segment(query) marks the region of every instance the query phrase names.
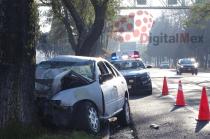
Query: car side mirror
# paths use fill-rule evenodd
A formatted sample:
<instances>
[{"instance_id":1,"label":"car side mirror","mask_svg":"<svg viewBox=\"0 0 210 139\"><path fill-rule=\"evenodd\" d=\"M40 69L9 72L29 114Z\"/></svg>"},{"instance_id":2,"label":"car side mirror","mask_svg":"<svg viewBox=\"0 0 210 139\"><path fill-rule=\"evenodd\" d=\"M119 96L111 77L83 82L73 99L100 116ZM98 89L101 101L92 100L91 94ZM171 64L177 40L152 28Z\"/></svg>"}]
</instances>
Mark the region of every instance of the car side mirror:
<instances>
[{"instance_id":1,"label":"car side mirror","mask_svg":"<svg viewBox=\"0 0 210 139\"><path fill-rule=\"evenodd\" d=\"M153 66L149 65L145 68L153 68L151 67Z\"/></svg>"},{"instance_id":2,"label":"car side mirror","mask_svg":"<svg viewBox=\"0 0 210 139\"><path fill-rule=\"evenodd\" d=\"M114 76L111 74L102 74L104 75L99 75L99 82L102 83L112 78Z\"/></svg>"}]
</instances>

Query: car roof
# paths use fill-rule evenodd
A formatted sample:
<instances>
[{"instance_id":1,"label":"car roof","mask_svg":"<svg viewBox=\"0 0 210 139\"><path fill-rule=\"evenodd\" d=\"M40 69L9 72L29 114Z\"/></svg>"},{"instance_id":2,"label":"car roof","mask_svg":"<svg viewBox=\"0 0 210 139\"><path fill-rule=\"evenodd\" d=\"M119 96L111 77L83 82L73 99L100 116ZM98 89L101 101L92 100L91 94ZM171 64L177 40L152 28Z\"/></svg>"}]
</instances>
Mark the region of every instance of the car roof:
<instances>
[{"instance_id":1,"label":"car roof","mask_svg":"<svg viewBox=\"0 0 210 139\"><path fill-rule=\"evenodd\" d=\"M92 61L104 61L106 60L102 58L88 57L84 56L80 56L66 55L60 55L58 56L57 56L49 60L50 61L64 61L68 62L69 61L73 62L77 62Z\"/></svg>"}]
</instances>

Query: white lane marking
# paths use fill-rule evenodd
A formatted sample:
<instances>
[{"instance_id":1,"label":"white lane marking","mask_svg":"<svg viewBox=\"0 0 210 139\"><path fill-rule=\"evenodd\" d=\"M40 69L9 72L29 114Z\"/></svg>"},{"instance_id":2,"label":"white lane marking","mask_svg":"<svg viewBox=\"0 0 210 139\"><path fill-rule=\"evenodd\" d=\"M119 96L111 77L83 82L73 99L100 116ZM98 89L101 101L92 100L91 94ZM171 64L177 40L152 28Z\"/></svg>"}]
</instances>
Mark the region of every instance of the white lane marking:
<instances>
[{"instance_id":1,"label":"white lane marking","mask_svg":"<svg viewBox=\"0 0 210 139\"><path fill-rule=\"evenodd\" d=\"M188 105L184 107L186 108L197 115L198 115L198 111L192 107ZM153 82L154 83L152 83L154 88L156 88L159 92L160 90L160 94L162 91L158 86L158 85ZM169 94L169 95L163 97L169 97L170 98L175 102L176 102L176 98L173 96Z\"/></svg>"}]
</instances>

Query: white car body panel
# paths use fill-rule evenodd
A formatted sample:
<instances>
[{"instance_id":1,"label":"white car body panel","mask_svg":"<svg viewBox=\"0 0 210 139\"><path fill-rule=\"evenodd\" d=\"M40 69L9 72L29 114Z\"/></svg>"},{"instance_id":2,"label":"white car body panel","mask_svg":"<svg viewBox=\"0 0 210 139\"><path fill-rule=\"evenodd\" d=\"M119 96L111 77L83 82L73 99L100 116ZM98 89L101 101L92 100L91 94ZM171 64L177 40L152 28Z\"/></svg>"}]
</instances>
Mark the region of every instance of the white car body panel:
<instances>
[{"instance_id":1,"label":"white car body panel","mask_svg":"<svg viewBox=\"0 0 210 139\"><path fill-rule=\"evenodd\" d=\"M61 100L61 105L64 106L72 106L76 103L81 100L89 100L93 102L98 105L99 109L102 109L102 94L99 83L95 81L96 82L91 83L91 84L75 88L65 90L61 91L55 95L52 99L53 100Z\"/></svg>"}]
</instances>

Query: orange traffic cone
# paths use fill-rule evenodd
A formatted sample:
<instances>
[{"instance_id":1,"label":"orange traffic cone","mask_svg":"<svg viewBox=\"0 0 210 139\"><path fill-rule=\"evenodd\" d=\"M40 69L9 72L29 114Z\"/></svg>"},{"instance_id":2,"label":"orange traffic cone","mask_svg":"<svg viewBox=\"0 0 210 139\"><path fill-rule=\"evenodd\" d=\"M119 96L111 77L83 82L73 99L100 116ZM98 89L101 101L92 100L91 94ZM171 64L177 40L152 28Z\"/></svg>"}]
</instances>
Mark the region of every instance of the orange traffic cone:
<instances>
[{"instance_id":1,"label":"orange traffic cone","mask_svg":"<svg viewBox=\"0 0 210 139\"><path fill-rule=\"evenodd\" d=\"M175 106L185 106L186 105L185 102L184 93L183 93L181 81L179 81L178 90L177 95L176 102Z\"/></svg>"},{"instance_id":2,"label":"orange traffic cone","mask_svg":"<svg viewBox=\"0 0 210 139\"><path fill-rule=\"evenodd\" d=\"M200 103L199 111L198 120L201 121L210 121L210 113L209 108L208 99L206 91L206 89L207 88L203 87L202 92Z\"/></svg>"},{"instance_id":3,"label":"orange traffic cone","mask_svg":"<svg viewBox=\"0 0 210 139\"><path fill-rule=\"evenodd\" d=\"M168 89L166 77L164 77L163 85L162 90L162 96L168 95Z\"/></svg>"}]
</instances>

